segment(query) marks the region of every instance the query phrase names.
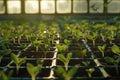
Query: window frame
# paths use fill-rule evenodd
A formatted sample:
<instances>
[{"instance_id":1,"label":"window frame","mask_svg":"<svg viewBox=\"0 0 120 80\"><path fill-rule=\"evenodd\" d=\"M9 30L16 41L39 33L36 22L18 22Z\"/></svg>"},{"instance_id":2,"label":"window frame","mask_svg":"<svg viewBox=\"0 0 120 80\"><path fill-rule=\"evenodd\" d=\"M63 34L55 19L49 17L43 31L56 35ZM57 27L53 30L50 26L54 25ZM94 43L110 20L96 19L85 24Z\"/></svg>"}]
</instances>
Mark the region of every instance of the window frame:
<instances>
[{"instance_id":1,"label":"window frame","mask_svg":"<svg viewBox=\"0 0 120 80\"><path fill-rule=\"evenodd\" d=\"M41 13L41 5L40 7L41 3L40 5L41 0L38 0L38 3L39 9L38 13L34 13L31 15L38 15L36 14L41 15L62 15L60 14L65 15L74 14L78 14L82 15L82 14L86 15L93 14L120 14L120 10L118 13L108 13L108 8L104 6L103 7L103 13L90 13L90 9L89 8L90 4L90 0L87 0L87 13L78 13L80 12L77 13L73 12L73 7L74 3L73 5L73 0L71 0L71 12L69 13L58 13L57 10L57 0L55 0L55 4L54 2L55 6L55 13L50 14L52 13ZM25 0L20 0L21 2L21 13L16 13L18 14L15 13L11 14L8 13L7 1L9 0L3 0L4 2L5 8L5 12L4 13L0 13L1 16L2 14L5 15L5 14L9 15L7 14L12 15L16 14L17 15L23 14L28 15L32 13L25 13ZM103 0L103 3L106 4L107 4L108 0ZM120 1L120 0L117 0L119 1Z\"/></svg>"}]
</instances>

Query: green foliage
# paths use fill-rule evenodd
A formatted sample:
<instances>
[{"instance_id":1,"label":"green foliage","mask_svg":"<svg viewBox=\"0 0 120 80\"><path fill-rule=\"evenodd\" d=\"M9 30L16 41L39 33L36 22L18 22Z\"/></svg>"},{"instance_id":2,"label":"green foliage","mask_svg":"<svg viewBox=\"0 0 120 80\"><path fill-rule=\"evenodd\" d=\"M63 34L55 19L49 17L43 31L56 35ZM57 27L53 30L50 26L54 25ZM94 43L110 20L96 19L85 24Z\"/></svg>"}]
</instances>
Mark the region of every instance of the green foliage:
<instances>
[{"instance_id":1,"label":"green foliage","mask_svg":"<svg viewBox=\"0 0 120 80\"><path fill-rule=\"evenodd\" d=\"M120 47L116 45L113 45L112 48L112 52L120 56Z\"/></svg>"},{"instance_id":2,"label":"green foliage","mask_svg":"<svg viewBox=\"0 0 120 80\"><path fill-rule=\"evenodd\" d=\"M38 48L42 42L41 40L35 40L35 42L34 40L32 44L36 47L36 52L38 52Z\"/></svg>"},{"instance_id":3,"label":"green foliage","mask_svg":"<svg viewBox=\"0 0 120 80\"><path fill-rule=\"evenodd\" d=\"M58 49L58 50L60 53L64 53L68 48L68 45L60 43L61 44L58 44L56 45Z\"/></svg>"},{"instance_id":4,"label":"green foliage","mask_svg":"<svg viewBox=\"0 0 120 80\"><path fill-rule=\"evenodd\" d=\"M22 58L18 58L17 55L16 55L13 53L11 53L11 58L16 65L17 72L18 74L19 69L22 64L26 62L26 57Z\"/></svg>"},{"instance_id":5,"label":"green foliage","mask_svg":"<svg viewBox=\"0 0 120 80\"><path fill-rule=\"evenodd\" d=\"M98 46L98 48L102 54L102 57L104 57L104 52L106 45L102 45L104 46Z\"/></svg>"},{"instance_id":6,"label":"green foliage","mask_svg":"<svg viewBox=\"0 0 120 80\"><path fill-rule=\"evenodd\" d=\"M88 72L88 77L91 78L92 77L92 73L96 70L93 68L88 68L90 69L86 69L87 74Z\"/></svg>"},{"instance_id":7,"label":"green foliage","mask_svg":"<svg viewBox=\"0 0 120 80\"><path fill-rule=\"evenodd\" d=\"M82 63L86 66L88 66L90 63L90 61L82 61Z\"/></svg>"},{"instance_id":8,"label":"green foliage","mask_svg":"<svg viewBox=\"0 0 120 80\"><path fill-rule=\"evenodd\" d=\"M9 71L8 76L5 72L1 71L0 72L0 79L5 80L10 80L11 74L12 76L13 71L11 71L13 70Z\"/></svg>"},{"instance_id":9,"label":"green foliage","mask_svg":"<svg viewBox=\"0 0 120 80\"><path fill-rule=\"evenodd\" d=\"M60 78L64 78L64 80L69 80L74 76L78 69L78 67L76 66L71 68L70 70L66 71L63 67L59 66L58 66L55 71L60 77Z\"/></svg>"},{"instance_id":10,"label":"green foliage","mask_svg":"<svg viewBox=\"0 0 120 80\"><path fill-rule=\"evenodd\" d=\"M89 40L92 40L93 42L94 47L95 45L95 41L97 38L98 37L98 33L96 32L92 32L92 34L88 34L88 36L87 36Z\"/></svg>"},{"instance_id":11,"label":"green foliage","mask_svg":"<svg viewBox=\"0 0 120 80\"><path fill-rule=\"evenodd\" d=\"M27 63L27 70L31 76L32 78L32 80L35 80L35 78L40 71L42 67L41 66L39 63L37 66L32 65L31 63Z\"/></svg>"},{"instance_id":12,"label":"green foliage","mask_svg":"<svg viewBox=\"0 0 120 80\"><path fill-rule=\"evenodd\" d=\"M85 49L81 50L75 50L74 53L75 57L82 57L82 58L87 54L87 50Z\"/></svg>"},{"instance_id":13,"label":"green foliage","mask_svg":"<svg viewBox=\"0 0 120 80\"><path fill-rule=\"evenodd\" d=\"M119 71L118 66L120 62L120 57L119 57L116 59L115 59L111 57L106 57L104 58L107 63L114 64L114 67L115 65L117 75L119 75Z\"/></svg>"},{"instance_id":14,"label":"green foliage","mask_svg":"<svg viewBox=\"0 0 120 80\"><path fill-rule=\"evenodd\" d=\"M62 54L58 54L58 57L64 64L67 72L68 68L68 65L70 60L72 56L72 53L68 53L66 56L66 57Z\"/></svg>"},{"instance_id":15,"label":"green foliage","mask_svg":"<svg viewBox=\"0 0 120 80\"><path fill-rule=\"evenodd\" d=\"M64 43L67 45L70 45L71 41L67 39L64 39Z\"/></svg>"}]
</instances>

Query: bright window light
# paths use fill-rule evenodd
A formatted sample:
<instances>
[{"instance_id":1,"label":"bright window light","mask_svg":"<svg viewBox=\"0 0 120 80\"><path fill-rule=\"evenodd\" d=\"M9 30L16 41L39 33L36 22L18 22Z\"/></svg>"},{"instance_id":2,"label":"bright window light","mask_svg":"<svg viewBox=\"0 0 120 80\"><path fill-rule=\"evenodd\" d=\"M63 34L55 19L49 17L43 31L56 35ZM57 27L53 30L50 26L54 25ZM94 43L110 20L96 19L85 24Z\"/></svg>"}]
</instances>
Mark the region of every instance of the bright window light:
<instances>
[{"instance_id":1,"label":"bright window light","mask_svg":"<svg viewBox=\"0 0 120 80\"><path fill-rule=\"evenodd\" d=\"M0 14L5 13L5 8L3 0L1 0L0 3Z\"/></svg>"},{"instance_id":2,"label":"bright window light","mask_svg":"<svg viewBox=\"0 0 120 80\"><path fill-rule=\"evenodd\" d=\"M108 13L120 13L120 0L112 0L108 5Z\"/></svg>"},{"instance_id":3,"label":"bright window light","mask_svg":"<svg viewBox=\"0 0 120 80\"><path fill-rule=\"evenodd\" d=\"M71 13L71 0L57 0L57 13Z\"/></svg>"},{"instance_id":4,"label":"bright window light","mask_svg":"<svg viewBox=\"0 0 120 80\"><path fill-rule=\"evenodd\" d=\"M76 13L87 13L87 0L73 0L73 12Z\"/></svg>"},{"instance_id":5,"label":"bright window light","mask_svg":"<svg viewBox=\"0 0 120 80\"><path fill-rule=\"evenodd\" d=\"M13 14L17 14L21 13L21 1L19 0L8 0L7 3L8 13Z\"/></svg>"},{"instance_id":6,"label":"bright window light","mask_svg":"<svg viewBox=\"0 0 120 80\"><path fill-rule=\"evenodd\" d=\"M40 4L41 2L41 13L55 13L55 0L41 0Z\"/></svg>"},{"instance_id":7,"label":"bright window light","mask_svg":"<svg viewBox=\"0 0 120 80\"><path fill-rule=\"evenodd\" d=\"M25 13L38 13L39 11L39 5L38 0L25 0Z\"/></svg>"},{"instance_id":8,"label":"bright window light","mask_svg":"<svg viewBox=\"0 0 120 80\"><path fill-rule=\"evenodd\" d=\"M102 0L90 0L90 4L89 9L90 7L90 13L103 13L103 7L104 1Z\"/></svg>"}]
</instances>

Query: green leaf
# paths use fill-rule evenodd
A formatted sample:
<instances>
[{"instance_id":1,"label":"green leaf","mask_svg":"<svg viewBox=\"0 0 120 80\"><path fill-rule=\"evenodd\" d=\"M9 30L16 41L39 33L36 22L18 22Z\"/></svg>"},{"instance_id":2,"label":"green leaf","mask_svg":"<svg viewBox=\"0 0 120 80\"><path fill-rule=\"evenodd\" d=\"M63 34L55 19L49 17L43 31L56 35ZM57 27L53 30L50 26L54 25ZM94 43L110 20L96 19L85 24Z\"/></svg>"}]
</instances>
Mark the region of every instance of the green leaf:
<instances>
[{"instance_id":1,"label":"green leaf","mask_svg":"<svg viewBox=\"0 0 120 80\"><path fill-rule=\"evenodd\" d=\"M102 45L104 46L98 46L98 49L102 52L104 52L106 45Z\"/></svg>"},{"instance_id":2,"label":"green leaf","mask_svg":"<svg viewBox=\"0 0 120 80\"><path fill-rule=\"evenodd\" d=\"M67 45L68 45L72 42L70 40L64 39L64 43Z\"/></svg>"},{"instance_id":3,"label":"green leaf","mask_svg":"<svg viewBox=\"0 0 120 80\"><path fill-rule=\"evenodd\" d=\"M0 50L0 55L3 56L7 55L11 53L11 50L6 49L4 50Z\"/></svg>"},{"instance_id":4,"label":"green leaf","mask_svg":"<svg viewBox=\"0 0 120 80\"><path fill-rule=\"evenodd\" d=\"M68 77L73 77L77 71L78 69L77 65L76 67L72 67L68 72Z\"/></svg>"},{"instance_id":5,"label":"green leaf","mask_svg":"<svg viewBox=\"0 0 120 80\"><path fill-rule=\"evenodd\" d=\"M112 52L119 55L120 54L120 50L119 46L115 45L113 45L112 48Z\"/></svg>"},{"instance_id":6,"label":"green leaf","mask_svg":"<svg viewBox=\"0 0 120 80\"><path fill-rule=\"evenodd\" d=\"M41 65L35 66L30 63L27 63L27 70L31 76L36 76L38 74L41 69Z\"/></svg>"},{"instance_id":7,"label":"green leaf","mask_svg":"<svg viewBox=\"0 0 120 80\"><path fill-rule=\"evenodd\" d=\"M13 53L11 53L11 57L12 59L15 63L16 64L20 63L18 61L18 60L17 56Z\"/></svg>"},{"instance_id":8,"label":"green leaf","mask_svg":"<svg viewBox=\"0 0 120 80\"><path fill-rule=\"evenodd\" d=\"M60 59L64 64L68 64L72 56L72 53L68 53L66 57L62 54L58 54L58 56Z\"/></svg>"},{"instance_id":9,"label":"green leaf","mask_svg":"<svg viewBox=\"0 0 120 80\"><path fill-rule=\"evenodd\" d=\"M59 51L61 52L65 52L67 50L68 46L65 44L58 44L56 45Z\"/></svg>"},{"instance_id":10,"label":"green leaf","mask_svg":"<svg viewBox=\"0 0 120 80\"><path fill-rule=\"evenodd\" d=\"M58 58L60 58L60 60L64 63L66 63L66 59L64 55L62 54L58 54Z\"/></svg>"},{"instance_id":11,"label":"green leaf","mask_svg":"<svg viewBox=\"0 0 120 80\"><path fill-rule=\"evenodd\" d=\"M3 72L0 72L2 79L3 80L9 80L7 75Z\"/></svg>"},{"instance_id":12,"label":"green leaf","mask_svg":"<svg viewBox=\"0 0 120 80\"><path fill-rule=\"evenodd\" d=\"M91 74L96 70L94 68L93 68L86 69L86 72Z\"/></svg>"},{"instance_id":13,"label":"green leaf","mask_svg":"<svg viewBox=\"0 0 120 80\"><path fill-rule=\"evenodd\" d=\"M119 65L120 61L120 57L116 59L116 63L118 63Z\"/></svg>"},{"instance_id":14,"label":"green leaf","mask_svg":"<svg viewBox=\"0 0 120 80\"><path fill-rule=\"evenodd\" d=\"M26 57L22 58L19 58L18 61L19 66L20 65L26 62Z\"/></svg>"},{"instance_id":15,"label":"green leaf","mask_svg":"<svg viewBox=\"0 0 120 80\"><path fill-rule=\"evenodd\" d=\"M67 59L66 58L67 62L69 62L72 56L72 53L68 53L66 57Z\"/></svg>"},{"instance_id":16,"label":"green leaf","mask_svg":"<svg viewBox=\"0 0 120 80\"><path fill-rule=\"evenodd\" d=\"M58 66L56 70L54 71L62 78L66 77L67 73L63 67L62 66Z\"/></svg>"},{"instance_id":17,"label":"green leaf","mask_svg":"<svg viewBox=\"0 0 120 80\"><path fill-rule=\"evenodd\" d=\"M113 63L111 64L115 63L115 61L112 57L106 57L104 58L107 63Z\"/></svg>"},{"instance_id":18,"label":"green leaf","mask_svg":"<svg viewBox=\"0 0 120 80\"><path fill-rule=\"evenodd\" d=\"M87 51L86 49L82 50L81 53L82 57L84 57L86 55Z\"/></svg>"}]
</instances>

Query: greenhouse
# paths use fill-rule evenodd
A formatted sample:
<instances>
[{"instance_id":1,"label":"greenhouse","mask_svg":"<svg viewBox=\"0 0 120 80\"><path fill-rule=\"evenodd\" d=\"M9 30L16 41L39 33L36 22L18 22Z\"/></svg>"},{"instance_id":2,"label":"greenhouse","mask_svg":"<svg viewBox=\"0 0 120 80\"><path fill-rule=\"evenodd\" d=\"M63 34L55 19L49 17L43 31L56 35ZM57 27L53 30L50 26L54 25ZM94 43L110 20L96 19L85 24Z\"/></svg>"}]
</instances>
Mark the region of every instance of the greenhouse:
<instances>
[{"instance_id":1,"label":"greenhouse","mask_svg":"<svg viewBox=\"0 0 120 80\"><path fill-rule=\"evenodd\" d=\"M120 80L120 0L0 0L0 80Z\"/></svg>"}]
</instances>

